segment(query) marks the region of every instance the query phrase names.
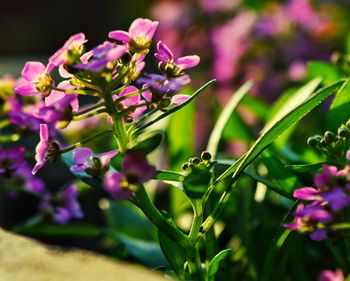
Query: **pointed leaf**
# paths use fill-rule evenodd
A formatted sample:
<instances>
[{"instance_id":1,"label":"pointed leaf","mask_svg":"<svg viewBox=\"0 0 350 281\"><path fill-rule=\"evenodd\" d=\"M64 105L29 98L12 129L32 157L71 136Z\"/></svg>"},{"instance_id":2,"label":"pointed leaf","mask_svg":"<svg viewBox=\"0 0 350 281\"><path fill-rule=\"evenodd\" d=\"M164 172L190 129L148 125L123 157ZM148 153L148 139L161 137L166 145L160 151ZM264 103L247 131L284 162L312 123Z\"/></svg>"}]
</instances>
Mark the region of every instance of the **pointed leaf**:
<instances>
[{"instance_id":1,"label":"pointed leaf","mask_svg":"<svg viewBox=\"0 0 350 281\"><path fill-rule=\"evenodd\" d=\"M348 79L346 83L342 88L337 94L335 97L333 101L330 109L327 116L327 125L328 129L332 131L336 131L338 127L342 124L345 124L350 117L350 83Z\"/></svg>"},{"instance_id":2,"label":"pointed leaf","mask_svg":"<svg viewBox=\"0 0 350 281\"><path fill-rule=\"evenodd\" d=\"M227 249L223 250L216 255L215 256L210 263L209 266L207 276L208 274L208 281L214 281L215 279L215 275L219 268L221 262L226 259L229 255L231 251L231 249Z\"/></svg>"},{"instance_id":3,"label":"pointed leaf","mask_svg":"<svg viewBox=\"0 0 350 281\"><path fill-rule=\"evenodd\" d=\"M254 82L248 81L236 91L223 109L211 133L206 150L210 152L215 159L218 146L219 142L224 129L230 117L234 111L237 107L239 103L252 87Z\"/></svg>"},{"instance_id":4,"label":"pointed leaf","mask_svg":"<svg viewBox=\"0 0 350 281\"><path fill-rule=\"evenodd\" d=\"M220 181L229 175L234 171L233 177L236 178L261 152L291 126L297 122L329 96L337 90L344 84L344 80L341 80L327 87L321 89L301 104L295 103L293 107L280 113L278 118L274 118L265 126L256 142L253 145L246 154L245 154L239 159L219 177L216 181Z\"/></svg>"}]
</instances>

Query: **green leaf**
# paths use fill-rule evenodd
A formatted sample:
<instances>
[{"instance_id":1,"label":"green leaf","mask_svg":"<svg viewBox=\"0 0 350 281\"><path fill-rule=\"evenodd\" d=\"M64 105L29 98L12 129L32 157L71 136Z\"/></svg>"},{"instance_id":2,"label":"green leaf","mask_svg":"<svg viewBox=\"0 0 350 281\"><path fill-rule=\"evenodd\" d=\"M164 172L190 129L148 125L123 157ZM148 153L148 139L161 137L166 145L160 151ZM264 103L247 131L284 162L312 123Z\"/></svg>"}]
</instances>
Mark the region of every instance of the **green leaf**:
<instances>
[{"instance_id":1,"label":"green leaf","mask_svg":"<svg viewBox=\"0 0 350 281\"><path fill-rule=\"evenodd\" d=\"M122 201L108 200L106 199L100 204L108 226L113 228L117 232L135 238L146 240L156 241L157 237L157 233L156 229L152 223L136 208L128 201Z\"/></svg>"},{"instance_id":2,"label":"green leaf","mask_svg":"<svg viewBox=\"0 0 350 281\"><path fill-rule=\"evenodd\" d=\"M118 201L113 201L105 200L100 204L107 223L110 227L108 233L118 241L125 245L125 249L134 257L139 261L147 266L155 267L167 265L167 262L158 243L157 230L153 224L136 208L128 202Z\"/></svg>"},{"instance_id":3,"label":"green leaf","mask_svg":"<svg viewBox=\"0 0 350 281\"><path fill-rule=\"evenodd\" d=\"M208 269L207 275L208 281L214 281L215 279L215 275L219 268L221 262L226 259L229 255L231 251L231 249L226 249L224 250L223 250L216 255L215 256L210 263Z\"/></svg>"},{"instance_id":4,"label":"green leaf","mask_svg":"<svg viewBox=\"0 0 350 281\"><path fill-rule=\"evenodd\" d=\"M177 246L179 245L171 239L165 234L159 230L158 235L160 246L163 252L171 267L177 276L180 280L183 280L185 276L185 272L184 267L186 260L186 256L184 252L181 247Z\"/></svg>"},{"instance_id":5,"label":"green leaf","mask_svg":"<svg viewBox=\"0 0 350 281\"><path fill-rule=\"evenodd\" d=\"M345 124L350 117L350 83L347 79L346 83L338 93L333 101L327 116L327 126L329 130L336 132L337 128L342 124Z\"/></svg>"},{"instance_id":6,"label":"green leaf","mask_svg":"<svg viewBox=\"0 0 350 281\"><path fill-rule=\"evenodd\" d=\"M275 235L274 236L267 253L261 275L260 281L269 281L271 277L272 272L275 266L276 260L278 254L288 237L291 232L291 230L287 229L283 226L283 224L288 223L293 220L293 212L296 207L298 203L298 201L296 201L292 208L291 208L285 216Z\"/></svg>"},{"instance_id":7,"label":"green leaf","mask_svg":"<svg viewBox=\"0 0 350 281\"><path fill-rule=\"evenodd\" d=\"M156 268L160 266L167 266L167 261L159 245L156 241L150 241L138 239L118 232L113 232L115 238L119 241L125 245L125 249L134 257L143 264L150 267Z\"/></svg>"},{"instance_id":8,"label":"green leaf","mask_svg":"<svg viewBox=\"0 0 350 281\"><path fill-rule=\"evenodd\" d=\"M211 80L205 84L200 88L192 95L191 94L190 98L181 104L172 108L166 112L157 117L153 120L138 128L138 130L142 130L150 126L163 119L169 115L179 110L184 107L190 103L199 95L206 89L213 84L216 80L214 79L212 80Z\"/></svg>"},{"instance_id":9,"label":"green leaf","mask_svg":"<svg viewBox=\"0 0 350 281\"><path fill-rule=\"evenodd\" d=\"M319 78L315 78L302 87L294 93L288 93L281 98L272 109L274 112L273 116L271 117L265 127L262 131L266 131L273 126L280 120L294 109L298 108L302 104L306 101L319 85L322 79Z\"/></svg>"},{"instance_id":10,"label":"green leaf","mask_svg":"<svg viewBox=\"0 0 350 281\"><path fill-rule=\"evenodd\" d=\"M281 186L277 186L273 183L267 179L258 175L252 171L248 169L243 172L252 179L263 184L268 188L277 193L285 197L290 199L294 199L292 195L293 194L288 193L285 189L280 187ZM234 163L234 161L230 160L218 160L216 165L214 167L214 175L217 176L221 175L222 173Z\"/></svg>"},{"instance_id":11,"label":"green leaf","mask_svg":"<svg viewBox=\"0 0 350 281\"><path fill-rule=\"evenodd\" d=\"M184 190L186 194L189 198L201 198L207 190L212 178L212 174L209 170L205 168L201 168L193 167L190 173L184 177L183 184Z\"/></svg>"},{"instance_id":12,"label":"green leaf","mask_svg":"<svg viewBox=\"0 0 350 281\"><path fill-rule=\"evenodd\" d=\"M194 102L182 110L171 115L169 121L167 128L167 140L169 145L168 149L170 156L170 164L171 168L176 170L180 168L182 164L188 160L189 155L193 155L194 151L195 141L195 121L196 107Z\"/></svg>"},{"instance_id":13,"label":"green leaf","mask_svg":"<svg viewBox=\"0 0 350 281\"><path fill-rule=\"evenodd\" d=\"M325 163L316 163L314 164L310 164L292 165L286 165L285 168L290 171L294 172L307 173L311 173L313 174L322 170L322 168Z\"/></svg>"},{"instance_id":14,"label":"green leaf","mask_svg":"<svg viewBox=\"0 0 350 281\"><path fill-rule=\"evenodd\" d=\"M216 181L220 181L229 175L234 171L233 178L239 176L242 171L268 146L289 128L297 122L329 96L345 83L341 80L327 87L320 89L314 94L302 103L296 103L288 109L284 110L278 114L278 118L274 118L266 124L260 135L260 136L246 154L245 154L221 175Z\"/></svg>"},{"instance_id":15,"label":"green leaf","mask_svg":"<svg viewBox=\"0 0 350 281\"><path fill-rule=\"evenodd\" d=\"M157 171L155 178L161 180L167 181L171 181L182 182L184 177L183 175L172 171L167 171L161 170L163 171Z\"/></svg>"},{"instance_id":16,"label":"green leaf","mask_svg":"<svg viewBox=\"0 0 350 281\"><path fill-rule=\"evenodd\" d=\"M291 198L295 189L300 187L303 185L295 175L285 168L285 165L281 162L275 157L267 150L262 152L259 158L265 166L268 171L268 175L266 177L279 189L290 195Z\"/></svg>"},{"instance_id":17,"label":"green leaf","mask_svg":"<svg viewBox=\"0 0 350 281\"><path fill-rule=\"evenodd\" d=\"M232 114L237 107L239 103L252 87L254 82L248 81L243 85L234 93L229 101L223 109L211 133L206 150L210 152L215 159L217 153L218 145L225 127Z\"/></svg>"},{"instance_id":18,"label":"green leaf","mask_svg":"<svg viewBox=\"0 0 350 281\"><path fill-rule=\"evenodd\" d=\"M341 78L341 76L339 72L332 64L322 61L312 61L308 63L308 72L311 78L320 77L322 77L323 83L325 85L327 85L333 83L337 80Z\"/></svg>"},{"instance_id":19,"label":"green leaf","mask_svg":"<svg viewBox=\"0 0 350 281\"><path fill-rule=\"evenodd\" d=\"M143 151L144 153L148 154L157 148L161 143L163 139L163 132L159 130L155 130L157 131L151 131L142 133L142 134L135 139L129 144L129 148L132 149Z\"/></svg>"}]
</instances>

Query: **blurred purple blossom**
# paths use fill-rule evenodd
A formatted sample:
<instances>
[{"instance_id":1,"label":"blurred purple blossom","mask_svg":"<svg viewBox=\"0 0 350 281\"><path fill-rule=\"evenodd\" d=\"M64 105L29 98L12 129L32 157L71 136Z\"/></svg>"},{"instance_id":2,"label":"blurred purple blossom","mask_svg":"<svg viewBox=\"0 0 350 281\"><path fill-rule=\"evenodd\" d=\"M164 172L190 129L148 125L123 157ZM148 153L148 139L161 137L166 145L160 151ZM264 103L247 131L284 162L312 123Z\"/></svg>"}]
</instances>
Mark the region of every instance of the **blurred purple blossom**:
<instances>
[{"instance_id":1,"label":"blurred purple blossom","mask_svg":"<svg viewBox=\"0 0 350 281\"><path fill-rule=\"evenodd\" d=\"M132 195L132 191L136 191L138 185L144 183L149 180L154 176L156 172L156 168L148 163L145 153L138 151L128 151L122 161L121 166L121 172L109 172L106 176L104 180L104 184L106 191L110 193L113 198L118 199L124 199L128 198Z\"/></svg>"}]
</instances>

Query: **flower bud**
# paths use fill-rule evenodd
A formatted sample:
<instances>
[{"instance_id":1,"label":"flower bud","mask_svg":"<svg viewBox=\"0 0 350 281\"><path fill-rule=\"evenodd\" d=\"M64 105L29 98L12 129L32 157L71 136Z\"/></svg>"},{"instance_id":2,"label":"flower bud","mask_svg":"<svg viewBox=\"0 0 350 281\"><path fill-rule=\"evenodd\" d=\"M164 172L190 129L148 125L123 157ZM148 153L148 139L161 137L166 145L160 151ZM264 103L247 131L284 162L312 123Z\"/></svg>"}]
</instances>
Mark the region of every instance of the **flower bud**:
<instances>
[{"instance_id":1,"label":"flower bud","mask_svg":"<svg viewBox=\"0 0 350 281\"><path fill-rule=\"evenodd\" d=\"M210 152L206 151L203 151L201 155L201 159L204 161L208 161L211 160L212 156L211 156Z\"/></svg>"},{"instance_id":2,"label":"flower bud","mask_svg":"<svg viewBox=\"0 0 350 281\"><path fill-rule=\"evenodd\" d=\"M318 138L313 137L309 137L307 141L307 144L311 147L317 147L317 146L319 142L317 139Z\"/></svg>"},{"instance_id":3,"label":"flower bud","mask_svg":"<svg viewBox=\"0 0 350 281\"><path fill-rule=\"evenodd\" d=\"M331 144L335 142L337 138L337 136L333 133L329 131L326 131L324 135L324 139L326 143Z\"/></svg>"},{"instance_id":4,"label":"flower bud","mask_svg":"<svg viewBox=\"0 0 350 281\"><path fill-rule=\"evenodd\" d=\"M342 127L338 129L338 136L342 138L345 138L350 136L350 132L347 128L342 126Z\"/></svg>"}]
</instances>

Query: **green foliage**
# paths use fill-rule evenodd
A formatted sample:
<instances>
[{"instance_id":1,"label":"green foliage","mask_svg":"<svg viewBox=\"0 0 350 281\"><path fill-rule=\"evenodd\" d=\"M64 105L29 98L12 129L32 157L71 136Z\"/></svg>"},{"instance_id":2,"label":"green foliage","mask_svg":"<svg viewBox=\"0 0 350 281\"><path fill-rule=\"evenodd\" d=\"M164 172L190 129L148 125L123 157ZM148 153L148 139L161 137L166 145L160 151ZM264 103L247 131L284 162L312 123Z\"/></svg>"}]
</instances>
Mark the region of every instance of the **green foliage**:
<instances>
[{"instance_id":1,"label":"green foliage","mask_svg":"<svg viewBox=\"0 0 350 281\"><path fill-rule=\"evenodd\" d=\"M217 254L215 256L210 263L208 269L207 275L208 281L214 281L215 279L215 275L219 269L220 263L224 261L231 253L231 249L227 249L223 250Z\"/></svg>"},{"instance_id":2,"label":"green foliage","mask_svg":"<svg viewBox=\"0 0 350 281\"><path fill-rule=\"evenodd\" d=\"M350 83L348 79L341 89L337 94L334 99L328 112L327 119L327 128L332 131L336 131L338 127L342 124L345 124L349 118L350 110Z\"/></svg>"},{"instance_id":3,"label":"green foliage","mask_svg":"<svg viewBox=\"0 0 350 281\"><path fill-rule=\"evenodd\" d=\"M340 88L344 83L344 81L339 81L329 86L321 89L300 104L300 102L296 102L289 109L285 108L279 111L279 114L266 124L260 135L260 136L247 153L223 173L219 179L220 180L234 172L234 176L239 175L261 152L291 126L297 122L314 108L321 102Z\"/></svg>"}]
</instances>

